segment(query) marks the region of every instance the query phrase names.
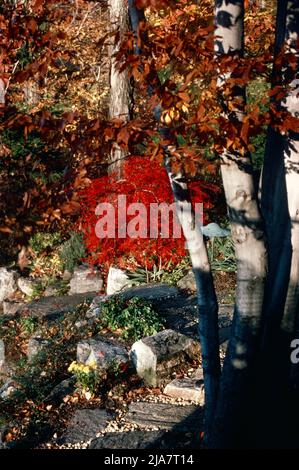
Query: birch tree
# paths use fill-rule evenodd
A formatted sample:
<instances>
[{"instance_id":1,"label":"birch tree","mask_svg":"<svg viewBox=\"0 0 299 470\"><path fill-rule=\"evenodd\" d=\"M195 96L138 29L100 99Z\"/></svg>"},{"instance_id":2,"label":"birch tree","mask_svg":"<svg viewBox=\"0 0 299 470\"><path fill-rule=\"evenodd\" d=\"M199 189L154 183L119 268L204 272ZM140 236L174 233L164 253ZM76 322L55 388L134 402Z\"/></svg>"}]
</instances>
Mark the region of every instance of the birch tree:
<instances>
[{"instance_id":1,"label":"birch tree","mask_svg":"<svg viewBox=\"0 0 299 470\"><path fill-rule=\"evenodd\" d=\"M116 56L125 34L129 31L129 21L127 0L109 0L109 15L111 31L113 33L111 37L111 44L109 48L110 64L110 91L109 114L109 119L117 118L127 122L130 119L132 111L132 90L127 70L120 71L118 62ZM114 142L111 152L110 159L109 171L116 174L117 177L121 177L121 164L126 155L126 151L122 149Z\"/></svg>"},{"instance_id":2,"label":"birch tree","mask_svg":"<svg viewBox=\"0 0 299 470\"><path fill-rule=\"evenodd\" d=\"M171 133L162 128L165 156L165 166L169 176L196 278L199 310L200 339L202 347L206 404L205 433L205 446L214 448L280 446L292 446L298 414L295 398L298 384L298 369L290 360L290 346L298 331L299 283L299 227L298 118L299 107L298 90L298 54L299 9L296 1L278 2L272 96L284 89L283 98L272 100L271 110L279 124L270 126L259 193L254 185L252 160L244 136L248 124L245 119L246 97L246 80L239 79L244 55L244 0L215 0L214 52L217 64L217 96L222 109L221 122L230 124L223 127L224 137L219 155L222 179L237 261L237 278L236 297L231 335L224 364L220 374L217 326L217 303L213 281L205 244L199 233L190 231L193 219L186 220L180 209L190 203L187 183L183 171L179 172L173 170ZM284 437L280 434L279 429L284 429ZM136 8L134 1L131 10Z\"/></svg>"}]
</instances>

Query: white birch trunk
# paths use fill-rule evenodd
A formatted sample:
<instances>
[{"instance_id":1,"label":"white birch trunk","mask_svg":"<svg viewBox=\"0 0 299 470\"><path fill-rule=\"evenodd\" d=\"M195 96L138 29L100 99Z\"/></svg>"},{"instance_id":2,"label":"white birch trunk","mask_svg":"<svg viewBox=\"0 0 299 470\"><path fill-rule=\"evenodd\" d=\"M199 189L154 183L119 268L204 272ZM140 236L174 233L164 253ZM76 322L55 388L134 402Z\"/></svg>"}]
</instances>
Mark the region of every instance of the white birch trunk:
<instances>
[{"instance_id":1,"label":"white birch trunk","mask_svg":"<svg viewBox=\"0 0 299 470\"><path fill-rule=\"evenodd\" d=\"M212 441L208 444L214 447L223 447L237 445L237 441L245 438L241 434L245 418L245 404L252 371L254 358L258 345L258 336L261 325L265 281L267 272L267 257L263 229L263 224L259 209L254 183L250 155L242 155L236 151L232 151L224 148L221 156L221 170L226 200L230 218L237 262L237 283L235 309L232 333L221 378L220 391L213 431ZM239 58L243 52L244 16L244 1L216 0L215 5L215 52L219 58L229 55ZM230 97L234 107L229 109L223 97L223 111L227 118L234 121L241 130L245 100L245 89L232 89ZM222 87L231 76L230 72L220 76L218 82L220 96Z\"/></svg>"},{"instance_id":2,"label":"white birch trunk","mask_svg":"<svg viewBox=\"0 0 299 470\"><path fill-rule=\"evenodd\" d=\"M291 235L292 257L289 283L282 325L283 330L291 334L294 330L297 311L299 304L299 140L298 142L299 134L290 132L287 138L287 145L284 151L284 156L285 176L287 195L289 214L291 222ZM293 1L289 1L287 7L286 30L286 35L285 39L286 45L286 53L290 53L296 58L297 68L297 72L290 84L290 88L286 97L281 106L294 117L298 117L299 113L299 53L298 49L299 31L298 19L299 15L299 7L298 2Z\"/></svg>"}]
</instances>

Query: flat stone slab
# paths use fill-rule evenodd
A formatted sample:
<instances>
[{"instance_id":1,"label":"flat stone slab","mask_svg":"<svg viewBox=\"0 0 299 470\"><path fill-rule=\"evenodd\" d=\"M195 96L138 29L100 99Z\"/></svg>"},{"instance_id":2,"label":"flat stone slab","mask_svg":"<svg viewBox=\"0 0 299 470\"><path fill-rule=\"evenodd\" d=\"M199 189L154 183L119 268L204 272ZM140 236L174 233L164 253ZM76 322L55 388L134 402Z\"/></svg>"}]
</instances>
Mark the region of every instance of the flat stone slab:
<instances>
[{"instance_id":1,"label":"flat stone slab","mask_svg":"<svg viewBox=\"0 0 299 470\"><path fill-rule=\"evenodd\" d=\"M199 423L202 416L202 409L195 405L189 405L185 406L161 403L141 402L134 402L129 405L128 412L126 415L126 421L138 424L140 427L149 426L157 427L161 429L175 430L178 432L186 432L194 429L198 429Z\"/></svg>"},{"instance_id":2,"label":"flat stone slab","mask_svg":"<svg viewBox=\"0 0 299 470\"><path fill-rule=\"evenodd\" d=\"M172 329L190 337L198 340L198 308L196 296L188 296L180 295L176 298L173 298L162 302L158 302L154 309L165 318L167 327ZM220 343L226 340L229 336L233 313L233 305L219 305L219 315Z\"/></svg>"},{"instance_id":3,"label":"flat stone slab","mask_svg":"<svg viewBox=\"0 0 299 470\"><path fill-rule=\"evenodd\" d=\"M176 398L181 398L185 400L190 400L196 402L202 406L204 405L204 387L203 380L195 378L187 377L183 379L176 379L169 383L165 388L163 394Z\"/></svg>"},{"instance_id":4,"label":"flat stone slab","mask_svg":"<svg viewBox=\"0 0 299 470\"><path fill-rule=\"evenodd\" d=\"M113 414L108 414L106 410L102 409L80 409L75 411L75 412L71 418L66 431L59 440L59 443L68 443L72 444L81 442L85 442L95 437L97 433L104 430L111 419L113 419Z\"/></svg>"},{"instance_id":5,"label":"flat stone slab","mask_svg":"<svg viewBox=\"0 0 299 470\"><path fill-rule=\"evenodd\" d=\"M123 346L119 344L115 341L103 339L101 336L96 336L96 337L85 340L78 343L77 348L77 361L87 365L96 362L99 367L105 369L109 368L109 367L112 362L115 364L125 364L129 362L129 356L127 350Z\"/></svg>"},{"instance_id":6,"label":"flat stone slab","mask_svg":"<svg viewBox=\"0 0 299 470\"><path fill-rule=\"evenodd\" d=\"M147 300L156 302L162 299L166 299L175 297L179 295L179 290L175 287L170 286L167 284L148 284L146 285L142 285L135 287L130 288L120 294L119 294L122 298L126 298L137 297Z\"/></svg>"},{"instance_id":7,"label":"flat stone slab","mask_svg":"<svg viewBox=\"0 0 299 470\"><path fill-rule=\"evenodd\" d=\"M34 317L45 317L50 319L59 317L60 316L75 309L78 305L82 303L86 300L92 300L96 293L94 293L69 295L63 296L51 296L42 298L36 301L30 302L26 304L22 304L18 312L20 314L27 312Z\"/></svg>"},{"instance_id":8,"label":"flat stone slab","mask_svg":"<svg viewBox=\"0 0 299 470\"><path fill-rule=\"evenodd\" d=\"M181 295L178 289L174 287L170 286L166 284L148 284L135 287L131 287L121 292L112 295L100 296L96 296L93 300L91 306L91 310L99 307L103 301L111 298L116 295L124 299L129 299L133 297L137 297L148 301L152 303L154 307L159 306L161 307L161 300L163 300L163 304L165 308L169 308L171 306L177 305L177 301L182 297L183 301L183 304L185 304L187 296ZM169 301L171 303L168 305Z\"/></svg>"},{"instance_id":9,"label":"flat stone slab","mask_svg":"<svg viewBox=\"0 0 299 470\"><path fill-rule=\"evenodd\" d=\"M165 450L170 450L173 455L173 449L185 449L187 450L199 448L199 439L201 428L201 424L197 422L197 427L191 432L178 432L165 430L161 431L154 431L138 430L123 432L108 433L92 441L89 447L91 449L142 449ZM129 460L120 461L122 460L116 461L114 455L114 461L110 460L111 464L120 464L127 465ZM109 458L113 459L113 453ZM121 459L124 455L122 453Z\"/></svg>"},{"instance_id":10,"label":"flat stone slab","mask_svg":"<svg viewBox=\"0 0 299 470\"><path fill-rule=\"evenodd\" d=\"M138 431L108 433L101 437L94 439L89 446L90 449L150 449L159 448L158 445L161 445L161 440L166 433L162 431L150 431L136 430Z\"/></svg>"},{"instance_id":11,"label":"flat stone slab","mask_svg":"<svg viewBox=\"0 0 299 470\"><path fill-rule=\"evenodd\" d=\"M158 386L162 384L164 380L168 378L174 368L186 360L187 358L194 359L199 356L200 350L199 342L194 340L171 329L167 329L156 334L142 339L134 343L131 349L130 354L131 359L136 369L137 374L142 378L147 385L154 386Z\"/></svg>"}]
</instances>

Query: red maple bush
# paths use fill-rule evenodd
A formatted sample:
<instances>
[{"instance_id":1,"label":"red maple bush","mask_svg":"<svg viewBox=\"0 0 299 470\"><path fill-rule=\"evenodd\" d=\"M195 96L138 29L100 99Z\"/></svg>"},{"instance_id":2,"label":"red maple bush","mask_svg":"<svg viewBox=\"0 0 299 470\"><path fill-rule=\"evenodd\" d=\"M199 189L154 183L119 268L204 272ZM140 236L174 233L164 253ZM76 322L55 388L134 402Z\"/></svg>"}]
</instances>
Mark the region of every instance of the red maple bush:
<instances>
[{"instance_id":1,"label":"red maple bush","mask_svg":"<svg viewBox=\"0 0 299 470\"><path fill-rule=\"evenodd\" d=\"M134 203L143 203L147 210L147 214L151 213L149 209L151 203L173 203L173 195L166 171L157 161L151 160L147 157L131 156L123 164L123 176L121 180L117 180L113 175L105 176L92 180L90 186L81 193L81 216L78 228L83 231L87 250L89 254L88 261L94 265L99 265L106 271L113 264L126 269L133 269L138 266L150 269L156 264L165 269L168 265L179 263L186 254L184 237L174 238L173 233L172 215L170 212L169 238L164 238L160 236L162 229L163 221L159 220L158 231L158 238L150 238L150 222L148 216L146 221L147 227L147 234L146 238L137 237L133 238L128 237L122 238L118 236L118 220L117 215L118 195L125 195L127 205ZM98 204L107 202L112 204L115 209L115 238L98 238L95 230L99 217L95 213ZM198 182L189 184L193 203L204 203L204 221L208 220L205 211L212 207L211 198L211 191L217 191L216 185L210 183ZM127 226L137 215L127 215Z\"/></svg>"}]
</instances>

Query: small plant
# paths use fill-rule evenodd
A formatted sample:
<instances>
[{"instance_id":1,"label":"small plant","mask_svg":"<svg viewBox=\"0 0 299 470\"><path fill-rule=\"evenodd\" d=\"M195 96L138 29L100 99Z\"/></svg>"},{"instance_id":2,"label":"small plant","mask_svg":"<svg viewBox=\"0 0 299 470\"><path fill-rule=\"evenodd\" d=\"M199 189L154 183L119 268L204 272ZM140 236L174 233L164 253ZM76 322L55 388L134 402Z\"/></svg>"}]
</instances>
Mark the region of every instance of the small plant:
<instances>
[{"instance_id":1,"label":"small plant","mask_svg":"<svg viewBox=\"0 0 299 470\"><path fill-rule=\"evenodd\" d=\"M83 234L75 232L74 231L71 235L70 239L63 243L60 249L60 257L64 265L65 269L71 272L73 271L75 266L86 256L86 252L85 247L83 241Z\"/></svg>"},{"instance_id":2,"label":"small plant","mask_svg":"<svg viewBox=\"0 0 299 470\"><path fill-rule=\"evenodd\" d=\"M35 330L37 326L37 322L36 318L32 317L28 316L30 317L25 317L20 319L21 326L23 331L28 334L32 334Z\"/></svg>"},{"instance_id":3,"label":"small plant","mask_svg":"<svg viewBox=\"0 0 299 470\"><path fill-rule=\"evenodd\" d=\"M88 393L92 396L94 395L101 381L101 376L97 367L96 361L87 365L81 364L75 361L73 361L68 368L68 372L73 372L76 378L76 384L80 392L84 395Z\"/></svg>"},{"instance_id":4,"label":"small plant","mask_svg":"<svg viewBox=\"0 0 299 470\"><path fill-rule=\"evenodd\" d=\"M172 263L171 259L163 269L161 259L158 267L155 263L151 269L141 267L137 267L134 271L127 271L127 274L130 280L132 285L136 285L150 283L166 283L172 285L176 285L179 280L186 274L190 268L190 262L188 257L184 257L180 263L176 264Z\"/></svg>"},{"instance_id":5,"label":"small plant","mask_svg":"<svg viewBox=\"0 0 299 470\"><path fill-rule=\"evenodd\" d=\"M113 331L121 330L120 337L125 340L135 341L145 336L152 335L163 329L163 321L153 309L151 304L143 300L136 297L129 299L123 299L119 296L115 296L110 300L103 302L101 310L100 325L101 328L107 328Z\"/></svg>"},{"instance_id":6,"label":"small plant","mask_svg":"<svg viewBox=\"0 0 299 470\"><path fill-rule=\"evenodd\" d=\"M45 289L46 288L43 282L38 282L34 284L32 288L32 292L30 296L32 300L36 299L38 299L42 296Z\"/></svg>"},{"instance_id":7,"label":"small plant","mask_svg":"<svg viewBox=\"0 0 299 470\"><path fill-rule=\"evenodd\" d=\"M30 238L29 243L33 251L38 255L40 255L40 254L48 249L52 249L53 247L58 245L61 241L61 236L59 232L50 233L46 232L39 232L35 234Z\"/></svg>"},{"instance_id":8,"label":"small plant","mask_svg":"<svg viewBox=\"0 0 299 470\"><path fill-rule=\"evenodd\" d=\"M227 237L223 238L216 238L208 244L208 252L211 264L212 270L214 271L231 272L235 272L237 268L236 263L235 255L233 242L231 237Z\"/></svg>"}]
</instances>

